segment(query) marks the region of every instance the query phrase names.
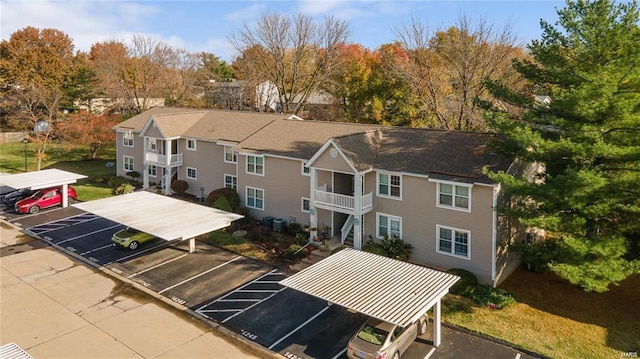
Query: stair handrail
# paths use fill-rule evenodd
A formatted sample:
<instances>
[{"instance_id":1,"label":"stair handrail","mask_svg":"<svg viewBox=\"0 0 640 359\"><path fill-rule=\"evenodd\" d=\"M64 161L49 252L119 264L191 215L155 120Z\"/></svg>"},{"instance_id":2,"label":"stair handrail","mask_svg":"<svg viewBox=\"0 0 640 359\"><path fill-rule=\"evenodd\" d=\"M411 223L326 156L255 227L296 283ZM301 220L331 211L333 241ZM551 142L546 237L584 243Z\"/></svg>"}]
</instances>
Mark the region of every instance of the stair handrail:
<instances>
[{"instance_id":1,"label":"stair handrail","mask_svg":"<svg viewBox=\"0 0 640 359\"><path fill-rule=\"evenodd\" d=\"M354 216L353 215L349 215L349 216L343 225L341 229L341 243L344 244L344 242L352 228L354 220Z\"/></svg>"}]
</instances>

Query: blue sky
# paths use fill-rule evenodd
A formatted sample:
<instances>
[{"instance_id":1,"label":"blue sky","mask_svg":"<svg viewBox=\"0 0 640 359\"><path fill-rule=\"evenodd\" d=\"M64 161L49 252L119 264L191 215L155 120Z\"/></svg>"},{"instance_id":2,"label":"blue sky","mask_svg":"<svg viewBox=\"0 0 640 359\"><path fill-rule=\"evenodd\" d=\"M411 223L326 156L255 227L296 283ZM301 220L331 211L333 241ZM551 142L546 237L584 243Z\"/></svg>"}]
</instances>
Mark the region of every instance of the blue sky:
<instances>
[{"instance_id":1,"label":"blue sky","mask_svg":"<svg viewBox=\"0 0 640 359\"><path fill-rule=\"evenodd\" d=\"M27 26L59 29L70 36L78 50L88 51L93 43L113 39L127 41L134 33L156 37L174 46L193 52L210 52L230 62L236 54L229 44L228 37L245 23L252 25L262 14L274 12L290 15L301 13L321 20L325 15L332 15L347 22L351 30L350 42L361 44L370 49L376 49L381 44L393 42L395 38L394 30L410 24L412 17L427 25L432 29L446 28L454 24L460 15L464 14L474 21L481 18L501 29L508 21L524 45L541 36L539 22L541 18L553 24L557 19L556 8L564 8L564 1L539 0L535 1L514 0L506 1L441 1L419 0L406 1L376 0L306 0L224 1L212 0L190 1L59 1L25 0L12 1L0 0L0 32L2 39L8 39L13 32Z\"/></svg>"}]
</instances>

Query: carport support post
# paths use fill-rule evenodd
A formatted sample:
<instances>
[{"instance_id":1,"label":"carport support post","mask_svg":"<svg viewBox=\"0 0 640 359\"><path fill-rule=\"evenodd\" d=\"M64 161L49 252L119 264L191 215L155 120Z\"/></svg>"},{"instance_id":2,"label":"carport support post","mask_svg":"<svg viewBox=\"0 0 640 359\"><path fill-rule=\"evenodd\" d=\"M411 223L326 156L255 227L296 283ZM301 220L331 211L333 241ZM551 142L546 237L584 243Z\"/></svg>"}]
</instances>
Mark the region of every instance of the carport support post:
<instances>
[{"instance_id":1,"label":"carport support post","mask_svg":"<svg viewBox=\"0 0 640 359\"><path fill-rule=\"evenodd\" d=\"M63 184L62 187L61 192L62 190L61 196L62 194L62 206L63 208L67 207L69 203L68 198L68 184Z\"/></svg>"},{"instance_id":2,"label":"carport support post","mask_svg":"<svg viewBox=\"0 0 640 359\"><path fill-rule=\"evenodd\" d=\"M189 239L189 253L194 253L195 251L195 237Z\"/></svg>"},{"instance_id":3,"label":"carport support post","mask_svg":"<svg viewBox=\"0 0 640 359\"><path fill-rule=\"evenodd\" d=\"M438 347L441 343L441 299L439 298L436 302L433 308L433 314L434 318L433 319L434 323L433 328L433 343L434 347Z\"/></svg>"}]
</instances>

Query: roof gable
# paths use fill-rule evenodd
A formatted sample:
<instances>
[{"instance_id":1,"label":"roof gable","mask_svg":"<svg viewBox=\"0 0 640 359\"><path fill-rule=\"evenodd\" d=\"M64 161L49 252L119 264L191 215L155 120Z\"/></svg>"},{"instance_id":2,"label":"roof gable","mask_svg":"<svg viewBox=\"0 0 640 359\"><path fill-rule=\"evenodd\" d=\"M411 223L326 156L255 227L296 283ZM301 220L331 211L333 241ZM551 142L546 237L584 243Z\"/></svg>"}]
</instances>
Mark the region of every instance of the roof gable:
<instances>
[{"instance_id":1,"label":"roof gable","mask_svg":"<svg viewBox=\"0 0 640 359\"><path fill-rule=\"evenodd\" d=\"M308 167L312 166L327 169L331 169L347 173L357 173L358 171L350 160L336 144L333 139L329 139L315 155L310 159L306 165Z\"/></svg>"}]
</instances>

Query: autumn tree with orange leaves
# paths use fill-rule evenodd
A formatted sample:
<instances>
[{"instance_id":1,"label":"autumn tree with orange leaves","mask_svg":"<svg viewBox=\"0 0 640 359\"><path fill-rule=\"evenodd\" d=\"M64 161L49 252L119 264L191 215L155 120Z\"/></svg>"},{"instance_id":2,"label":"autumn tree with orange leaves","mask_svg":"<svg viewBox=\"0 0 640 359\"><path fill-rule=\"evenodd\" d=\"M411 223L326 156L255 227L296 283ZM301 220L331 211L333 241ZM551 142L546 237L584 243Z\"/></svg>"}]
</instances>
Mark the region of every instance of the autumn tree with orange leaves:
<instances>
[{"instance_id":1,"label":"autumn tree with orange leaves","mask_svg":"<svg viewBox=\"0 0 640 359\"><path fill-rule=\"evenodd\" d=\"M56 128L58 133L64 141L70 144L88 146L90 153L90 158L95 159L99 151L113 144L116 139L115 134L111 128L120 122L120 116L113 116L92 114L84 111L79 113L70 115L64 120L59 121Z\"/></svg>"}]
</instances>

